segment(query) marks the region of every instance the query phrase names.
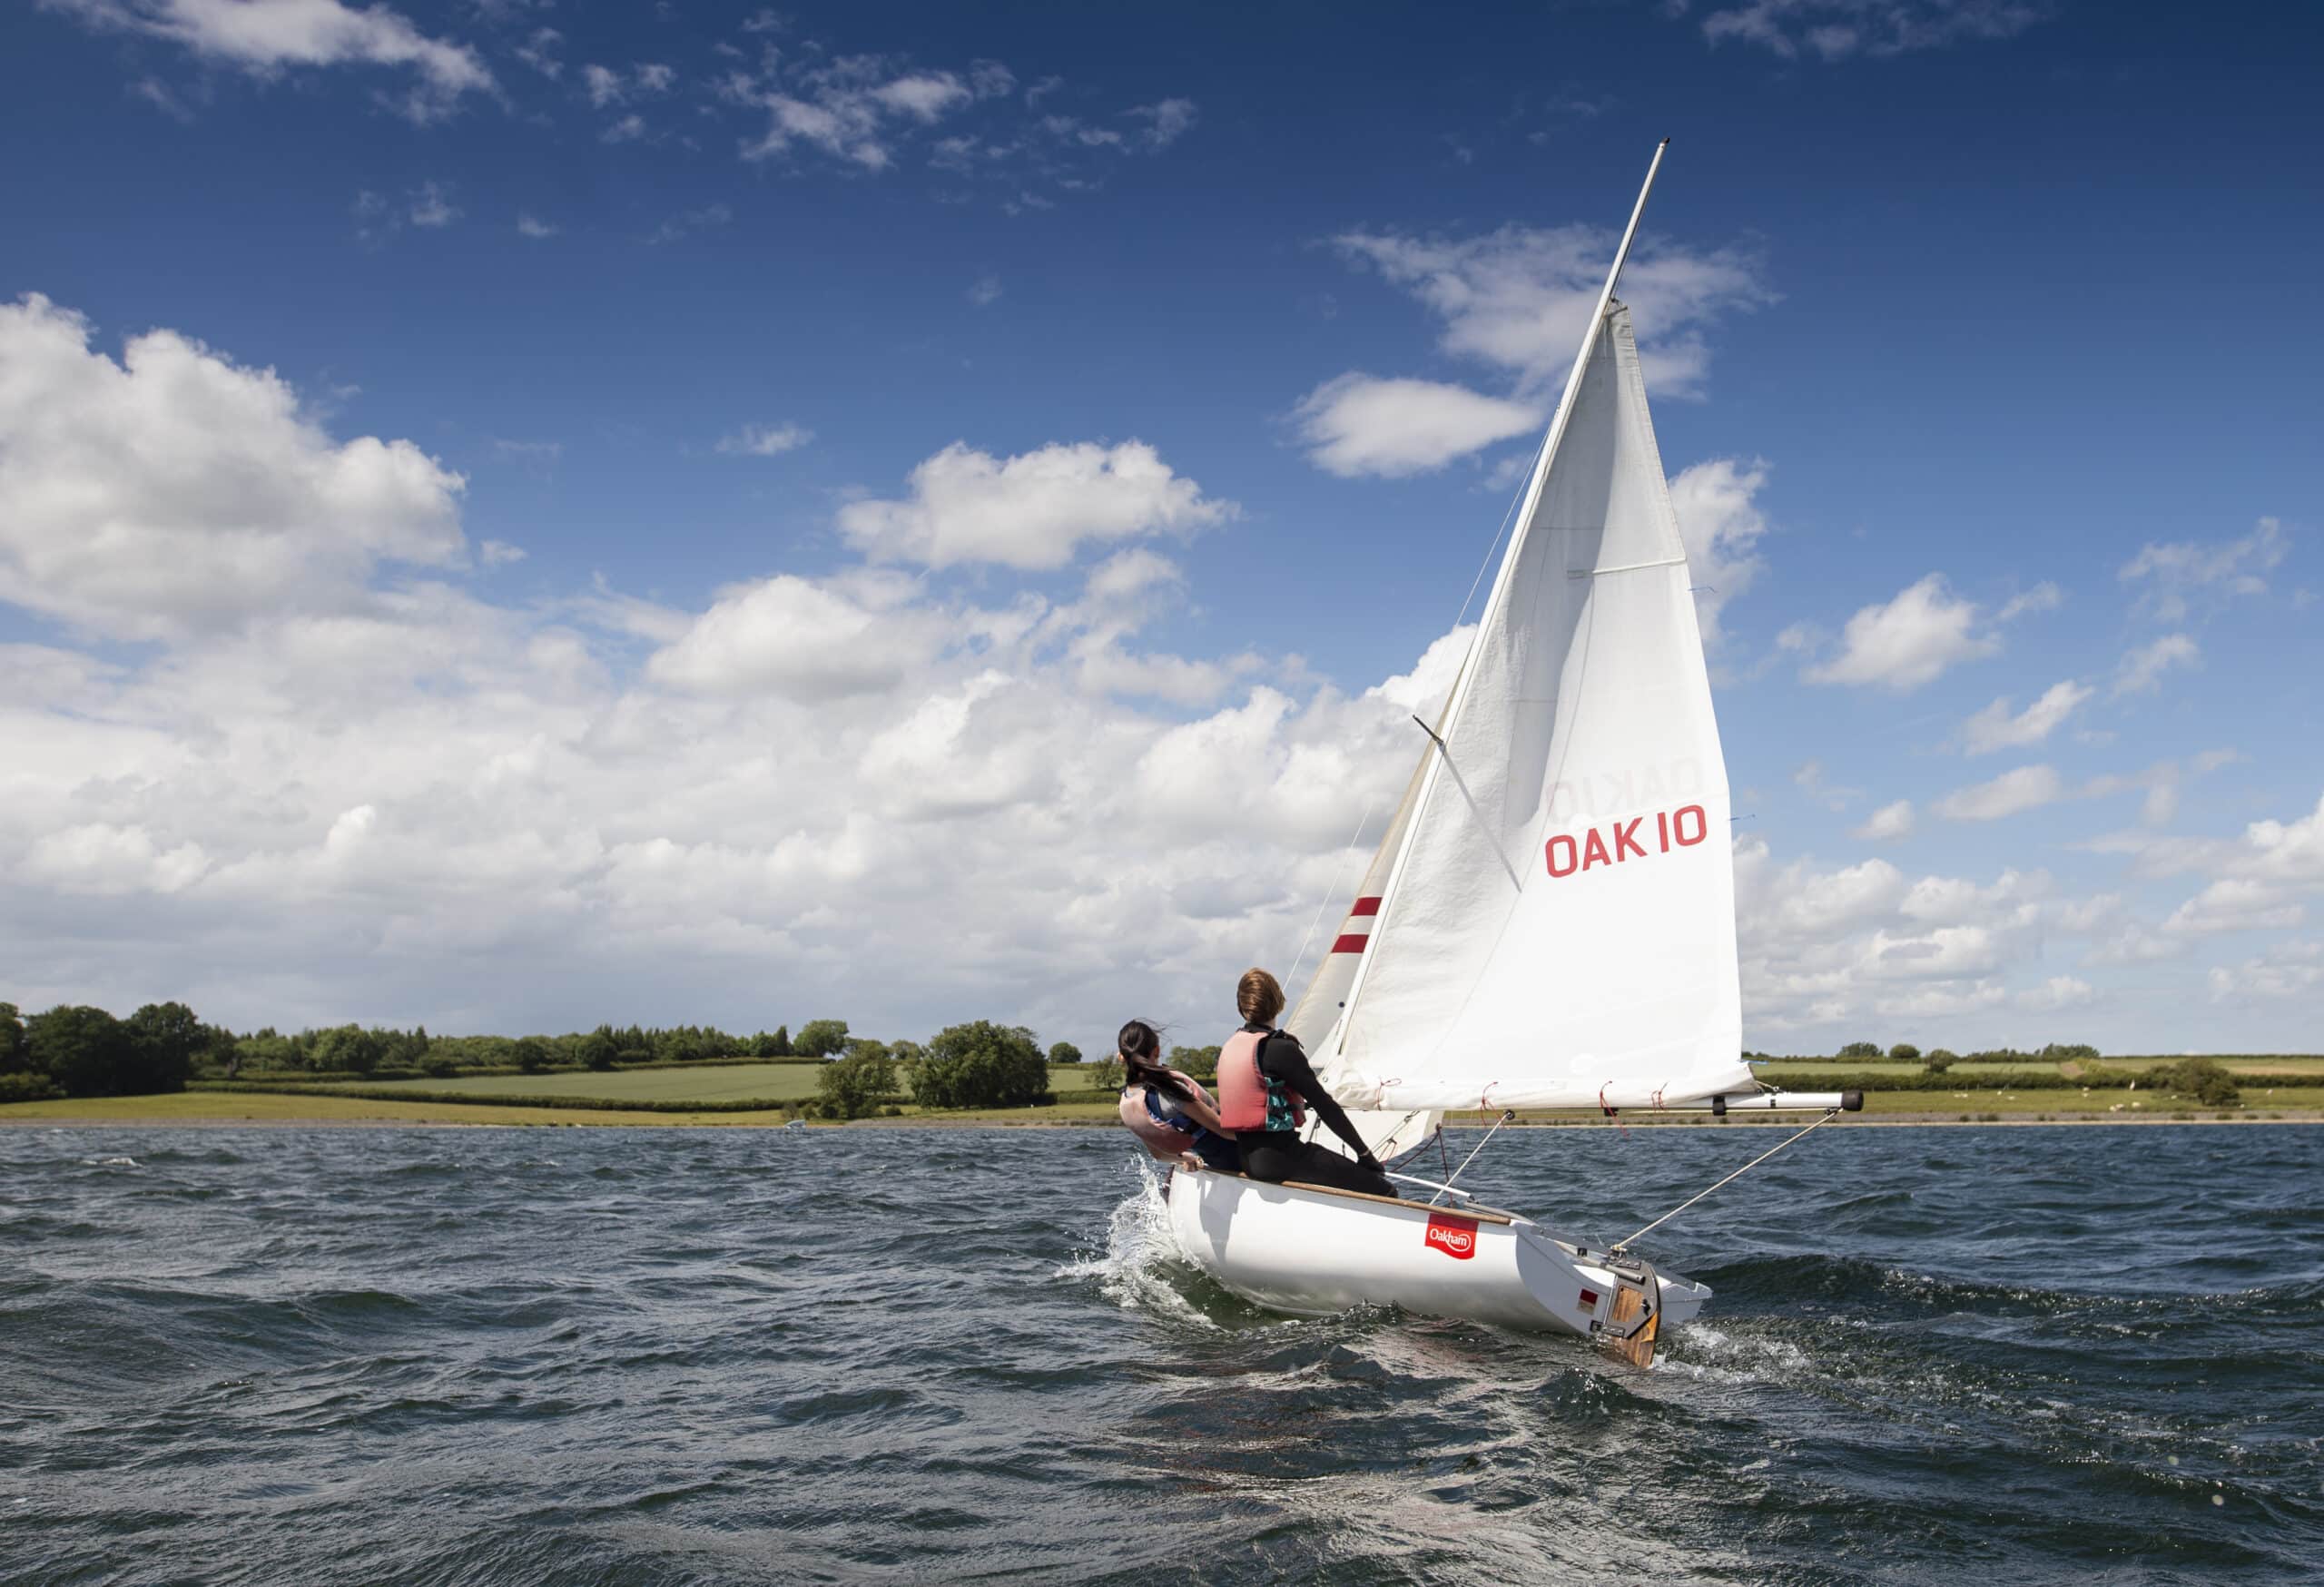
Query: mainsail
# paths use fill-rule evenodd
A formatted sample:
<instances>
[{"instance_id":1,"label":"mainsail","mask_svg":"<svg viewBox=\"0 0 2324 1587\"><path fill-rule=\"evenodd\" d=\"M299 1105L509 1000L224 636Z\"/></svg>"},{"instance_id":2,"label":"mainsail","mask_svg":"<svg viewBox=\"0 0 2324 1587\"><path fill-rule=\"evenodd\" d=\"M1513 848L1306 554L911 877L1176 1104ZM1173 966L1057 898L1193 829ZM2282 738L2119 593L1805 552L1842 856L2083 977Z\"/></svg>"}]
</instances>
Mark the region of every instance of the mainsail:
<instances>
[{"instance_id":1,"label":"mainsail","mask_svg":"<svg viewBox=\"0 0 2324 1587\"><path fill-rule=\"evenodd\" d=\"M1376 913L1322 1069L1345 1105L1394 1114L1452 1108L1655 1105L1756 1089L1741 1059L1728 791L1683 546L1653 433L1630 320L1609 282L1452 702L1430 744L1385 877L1365 882Z\"/></svg>"}]
</instances>

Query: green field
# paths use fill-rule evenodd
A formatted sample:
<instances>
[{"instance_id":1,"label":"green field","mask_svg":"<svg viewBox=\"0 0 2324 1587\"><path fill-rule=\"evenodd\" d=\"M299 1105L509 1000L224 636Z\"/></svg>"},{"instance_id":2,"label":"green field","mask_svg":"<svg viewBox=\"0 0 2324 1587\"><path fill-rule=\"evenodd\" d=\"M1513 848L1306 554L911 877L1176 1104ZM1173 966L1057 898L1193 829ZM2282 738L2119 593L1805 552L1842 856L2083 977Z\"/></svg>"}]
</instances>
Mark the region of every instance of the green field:
<instances>
[{"instance_id":1,"label":"green field","mask_svg":"<svg viewBox=\"0 0 2324 1587\"><path fill-rule=\"evenodd\" d=\"M815 1095L821 1065L795 1063L756 1064L606 1071L564 1070L535 1075L502 1075L385 1081L350 1081L325 1089L356 1089L443 1094L606 1099L615 1100L666 1101L800 1100Z\"/></svg>"},{"instance_id":2,"label":"green field","mask_svg":"<svg viewBox=\"0 0 2324 1587\"><path fill-rule=\"evenodd\" d=\"M762 1101L777 1106L814 1098L822 1066L798 1063L760 1063L606 1071L560 1070L541 1074L323 1083L317 1089L357 1089L473 1097L606 1099L655 1103ZM1963 1062L1946 1071L1952 1085L1938 1090L1883 1093L1870 1087L1878 1111L1948 1111L1958 1092L1991 1099L1994 1087L1991 1077L2053 1070L2056 1066L2035 1063L1979 1064ZM1791 1089L1823 1090L1833 1076L1922 1075L1920 1064L1875 1062L1839 1064L1792 1062L1763 1064L1757 1071L1764 1081ZM2247 1105L2255 1105L2271 1080L2324 1085L2324 1060L2290 1059L2230 1067L2244 1085ZM1099 1066L1089 1064L1052 1069L1051 1084L1061 1102L1088 1099ZM2079 1088L2026 1092L2053 1109L2083 1105ZM2116 1089L2093 1092L2098 1111L2130 1096ZM2142 1068L2161 1062L2144 1060L2109 1067Z\"/></svg>"},{"instance_id":3,"label":"green field","mask_svg":"<svg viewBox=\"0 0 2324 1587\"><path fill-rule=\"evenodd\" d=\"M822 1065L800 1063L765 1063L606 1071L564 1070L535 1075L505 1075L385 1081L349 1081L317 1087L317 1090L350 1089L497 1097L585 1098L642 1102L725 1102L759 1099L778 1105L816 1097ZM1053 1069L1050 1086L1062 1098L1088 1093L1098 1065Z\"/></svg>"},{"instance_id":4,"label":"green field","mask_svg":"<svg viewBox=\"0 0 2324 1587\"><path fill-rule=\"evenodd\" d=\"M1916 1075L1925 1072L1924 1063L1881 1060L1774 1060L1757 1065L1761 1079L1807 1088L1818 1073L1835 1073ZM2290 1056L2246 1060L2224 1057L2221 1062L2238 1077L2265 1075L2324 1077L2324 1057ZM1956 1061L1945 1071L1949 1076L1973 1078L1981 1073L2019 1073L2033 1070L2053 1070L2063 1066L2029 1059L2016 1061L1980 1062ZM2173 1057L2105 1057L2095 1061L2108 1070L2139 1070L2168 1066L2180 1060Z\"/></svg>"},{"instance_id":5,"label":"green field","mask_svg":"<svg viewBox=\"0 0 2324 1587\"><path fill-rule=\"evenodd\" d=\"M190 1092L121 1098L67 1099L0 1105L0 1126L67 1122L77 1124L297 1124L379 1125L409 1124L508 1126L515 1125L780 1125L788 1117L780 1111L717 1113L587 1111L561 1109L385 1101L332 1096L317 1090L303 1094Z\"/></svg>"},{"instance_id":6,"label":"green field","mask_svg":"<svg viewBox=\"0 0 2324 1587\"><path fill-rule=\"evenodd\" d=\"M306 1083L281 1077L295 1092L194 1091L162 1096L0 1105L0 1123L75 1121L677 1125L767 1125L782 1123L816 1091L821 1065L760 1063L363 1082ZM2152 1088L1997 1089L1994 1075L2053 1068L2036 1063L1955 1065L1943 1089L1881 1090L1876 1077L1924 1073L1921 1065L1881 1062L1767 1064L1758 1071L1767 1082L1797 1090L1830 1089L1823 1081L1842 1074L1870 1077L1863 1120L2024 1121L2049 1119L2133 1122L2153 1119L2315 1117L2324 1112L2324 1059L2294 1056L2230 1063L2243 1089L2240 1108L2209 1108ZM1093 1090L1098 1065L1053 1069L1057 1104L1047 1108L923 1112L903 1099L901 1124L1090 1124L1112 1119L1112 1094ZM1704 1113L1632 1110L1621 1115L1621 1125L1709 1123ZM1527 1113L1528 1123L1602 1124L1595 1109ZM1806 1116L1787 1113L1733 1116L1733 1126L1797 1125ZM1489 1121L1489 1116L1462 1112L1446 1120L1456 1128ZM582 1100L649 1106L582 1110L569 1104ZM687 1107L763 1103L766 1108L696 1112ZM2106 1060L2112 1068L2146 1067L2166 1060ZM389 1093L385 1098L336 1094L359 1089ZM448 1099L401 1101L397 1092Z\"/></svg>"},{"instance_id":7,"label":"green field","mask_svg":"<svg viewBox=\"0 0 2324 1587\"><path fill-rule=\"evenodd\" d=\"M550 1126L773 1126L787 1121L784 1111L654 1112L389 1101L340 1097L312 1089L305 1094L193 1092L124 1098L67 1099L0 1105L0 1126L73 1124L247 1124ZM1834 1129L1859 1123L2034 1122L2043 1119L2132 1123L2175 1119L2324 1119L2324 1086L2248 1089L2241 1109L2220 1109L2112 1092L2054 1091L1869 1094L1864 1114L1845 1116ZM1062 1102L1050 1108L923 1113L910 1111L901 1119L862 1120L854 1128L878 1124L934 1127L951 1125L1109 1125L1116 1115L1110 1101ZM1704 1113L1628 1113L1618 1121L1622 1128L1708 1125ZM1809 1119L1800 1113L1732 1115L1726 1127L1744 1129L1797 1128ZM1588 1128L1612 1128L1593 1110L1527 1114L1524 1122ZM1446 1119L1456 1130L1490 1123L1490 1117L1463 1113Z\"/></svg>"},{"instance_id":8,"label":"green field","mask_svg":"<svg viewBox=\"0 0 2324 1587\"><path fill-rule=\"evenodd\" d=\"M2324 1109L2324 1085L2270 1087L2246 1080L2240 1107L2214 1108L2159 1093L2118 1089L1997 1090L1992 1088L1957 1087L1948 1091L1866 1091L1862 1115L1843 1115L1843 1120L1926 1119L1938 1121L1981 1119L1993 1114L2006 1121L2029 1121L2039 1118L2134 1122L2184 1114L2205 1119L2220 1116L2264 1119L2272 1113L2314 1116ZM1657 1115L1649 1110L1630 1110L1620 1115L1622 1123L1705 1122L1708 1116L1699 1112ZM1729 1116L1735 1123L1805 1123L1812 1114L1777 1112ZM1580 1122L1600 1118L1593 1109L1523 1115L1541 1122ZM1458 1126L1478 1122L1478 1114L1449 1115L1447 1124Z\"/></svg>"}]
</instances>

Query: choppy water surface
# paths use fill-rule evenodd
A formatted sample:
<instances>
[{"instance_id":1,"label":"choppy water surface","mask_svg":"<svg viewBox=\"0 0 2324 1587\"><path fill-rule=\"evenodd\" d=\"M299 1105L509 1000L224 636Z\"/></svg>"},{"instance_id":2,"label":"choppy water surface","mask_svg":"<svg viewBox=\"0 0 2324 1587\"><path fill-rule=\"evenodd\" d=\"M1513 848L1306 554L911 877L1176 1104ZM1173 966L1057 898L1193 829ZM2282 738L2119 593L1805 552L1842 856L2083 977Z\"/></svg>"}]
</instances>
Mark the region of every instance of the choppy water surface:
<instances>
[{"instance_id":1,"label":"choppy water surface","mask_svg":"<svg viewBox=\"0 0 2324 1587\"><path fill-rule=\"evenodd\" d=\"M2185 1582L2311 1581L2324 1538L2324 1129L1827 1129L1666 1230L1649 1254L1718 1292L1645 1375L1566 1342L1378 1312L1287 1322L1237 1304L1166 1256L1149 1188L1121 1137L1095 1131L0 1130L0 1579L12 1582L622 1583L1015 1579L1105 1582L1911 1581ZM1625 1234L1775 1138L1738 1129L1504 1133L1473 1171L1479 1188L1583 1237Z\"/></svg>"}]
</instances>

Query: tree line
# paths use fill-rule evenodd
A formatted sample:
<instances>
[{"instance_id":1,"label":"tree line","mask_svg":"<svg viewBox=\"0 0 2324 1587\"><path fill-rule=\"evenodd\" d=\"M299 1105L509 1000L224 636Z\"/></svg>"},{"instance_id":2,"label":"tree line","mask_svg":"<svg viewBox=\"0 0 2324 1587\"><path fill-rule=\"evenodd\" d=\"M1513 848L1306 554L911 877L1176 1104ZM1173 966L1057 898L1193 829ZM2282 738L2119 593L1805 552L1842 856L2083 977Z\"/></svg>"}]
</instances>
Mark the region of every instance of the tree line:
<instances>
[{"instance_id":1,"label":"tree line","mask_svg":"<svg viewBox=\"0 0 2324 1587\"><path fill-rule=\"evenodd\" d=\"M0 1102L51 1098L138 1094L182 1090L199 1057L231 1039L231 1034L202 1024L190 1008L175 1001L143 1005L124 1020L93 1006L62 1005L25 1020L14 1003L0 1002Z\"/></svg>"},{"instance_id":2,"label":"tree line","mask_svg":"<svg viewBox=\"0 0 2324 1587\"><path fill-rule=\"evenodd\" d=\"M822 1060L845 1051L849 1040L847 1020L824 1019L807 1021L793 1037L786 1025L744 1036L702 1025L653 1027L601 1025L591 1030L557 1035L432 1037L423 1024L409 1030L348 1024L283 1034L270 1027L232 1040L220 1058L229 1076L304 1071L390 1077L398 1071L438 1078L484 1068L537 1072L562 1067L605 1070L622 1066L680 1064L724 1060Z\"/></svg>"},{"instance_id":3,"label":"tree line","mask_svg":"<svg viewBox=\"0 0 2324 1587\"><path fill-rule=\"evenodd\" d=\"M558 1036L433 1036L421 1025L409 1030L350 1024L282 1034L270 1027L244 1035L205 1023L185 1004L171 1001L143 1005L124 1020L88 1005L62 1005L26 1019L13 1003L0 1002L0 1102L175 1091L197 1076L223 1079L334 1075L391 1079L746 1060L826 1061L808 1110L838 1119L900 1112L905 1100L925 1109L1016 1108L1050 1103L1049 1067L1081 1062L1080 1050L1062 1040L1043 1050L1030 1030L981 1020L949 1027L923 1043L853 1038L845 1020L822 1019L742 1037L703 1025L600 1027ZM2212 1058L2188 1059L2153 1070L2109 1069L2092 1044L2055 1042L2031 1052L2004 1048L1957 1055L1947 1050L1856 1041L1841 1046L1832 1060L1918 1063L1925 1072L1836 1077L1871 1089L1941 1089L1955 1062L2047 1064L2004 1077L2013 1088L2126 1087L2161 1082L2211 1105L2231 1105L2239 1094L2233 1077ZM1167 1062L1205 1082L1215 1082L1219 1047L1170 1048ZM1125 1079L1118 1055L1096 1065L1095 1089L1118 1089Z\"/></svg>"},{"instance_id":4,"label":"tree line","mask_svg":"<svg viewBox=\"0 0 2324 1587\"><path fill-rule=\"evenodd\" d=\"M1876 1042L1859 1040L1842 1044L1834 1054L1775 1055L1758 1051L1745 1051L1746 1060L1789 1062L1859 1061L1919 1062L1934 1071L1941 1071L1953 1063L2059 1062L2095 1060L2102 1056L2099 1048L2086 1043L2052 1043L2032 1052L2006 1047L1974 1051L1963 1055L1940 1047L1925 1053L1919 1046L1907 1042L1897 1043L1884 1050Z\"/></svg>"},{"instance_id":5,"label":"tree line","mask_svg":"<svg viewBox=\"0 0 2324 1587\"><path fill-rule=\"evenodd\" d=\"M0 1003L0 1102L181 1091L192 1078L241 1079L349 1076L379 1079L443 1078L477 1071L540 1073L562 1068L596 1070L731 1060L829 1060L818 1079L817 1112L853 1119L911 1100L926 1109L1017 1107L1051 1101L1048 1068L1082 1060L1078 1048L1060 1040L1043 1051L1030 1030L980 1021L949 1027L924 1043L853 1038L847 1020L822 1019L741 1037L703 1025L599 1027L557 1036L435 1036L419 1025L409 1030L347 1024L284 1034L269 1026L245 1035L203 1022L186 1004L146 1004L124 1020L96 1006L63 1005L25 1019L13 1003Z\"/></svg>"}]
</instances>

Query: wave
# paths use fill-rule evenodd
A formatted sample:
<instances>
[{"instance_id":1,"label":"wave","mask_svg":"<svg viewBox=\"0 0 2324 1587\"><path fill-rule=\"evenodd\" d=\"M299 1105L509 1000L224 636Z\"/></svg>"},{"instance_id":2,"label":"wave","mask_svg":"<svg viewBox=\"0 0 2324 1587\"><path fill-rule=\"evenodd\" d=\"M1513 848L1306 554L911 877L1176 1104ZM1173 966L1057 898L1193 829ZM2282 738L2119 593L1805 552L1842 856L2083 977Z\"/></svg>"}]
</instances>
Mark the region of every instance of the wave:
<instances>
[{"instance_id":1,"label":"wave","mask_svg":"<svg viewBox=\"0 0 2324 1587\"><path fill-rule=\"evenodd\" d=\"M0 1132L0 1354L14 1375L0 1402L10 1580L115 1579L173 1559L212 1582L478 1583L954 1580L1144 1582L1639 1580L1797 1584L1936 1579L2294 1582L2324 1550L2324 1255L2305 1216L2259 1203L2308 1196L2324 1174L2324 1131L2141 1133L2132 1150L1955 1131L1865 1132L1757 1196L1717 1197L1681 1223L1672 1264L1718 1292L1645 1373L1567 1340L1373 1307L1292 1320L1240 1302L1177 1256L1157 1166L1099 1131L819 1131L806 1152L773 1138L665 1131L537 1137L276 1131L222 1158L192 1132ZM1737 1164L1740 1143L1712 1132L1537 1132L1495 1142L1506 1204L1649 1217ZM2141 1210L2161 1185L2184 1207L2167 1220ZM2088 1185L2049 1189L2067 1149ZM1676 1196L1640 1188L1648 1152Z\"/></svg>"},{"instance_id":2,"label":"wave","mask_svg":"<svg viewBox=\"0 0 2324 1587\"><path fill-rule=\"evenodd\" d=\"M1137 1186L1108 1215L1104 1247L1059 1267L1054 1276L1085 1282L1094 1280L1099 1292L1118 1306L1207 1328L1221 1326L1187 1293L1202 1276L1179 1255L1170 1227L1164 1178L1149 1162L1137 1162L1132 1165Z\"/></svg>"}]
</instances>

